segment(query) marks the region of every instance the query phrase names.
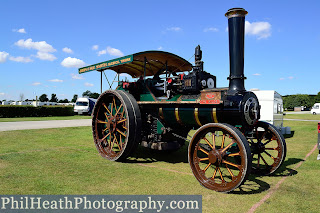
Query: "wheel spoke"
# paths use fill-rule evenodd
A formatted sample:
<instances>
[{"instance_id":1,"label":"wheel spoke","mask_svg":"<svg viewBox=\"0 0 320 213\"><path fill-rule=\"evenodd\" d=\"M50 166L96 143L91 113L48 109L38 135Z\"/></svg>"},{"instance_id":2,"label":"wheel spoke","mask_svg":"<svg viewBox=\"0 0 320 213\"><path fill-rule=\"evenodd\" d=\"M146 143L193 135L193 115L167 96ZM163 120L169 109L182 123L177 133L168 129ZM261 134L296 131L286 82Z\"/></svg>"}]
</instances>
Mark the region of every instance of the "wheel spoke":
<instances>
[{"instance_id":1,"label":"wheel spoke","mask_svg":"<svg viewBox=\"0 0 320 213\"><path fill-rule=\"evenodd\" d=\"M127 121L127 119L123 119L118 121L117 120L117 124Z\"/></svg>"},{"instance_id":2,"label":"wheel spoke","mask_svg":"<svg viewBox=\"0 0 320 213\"><path fill-rule=\"evenodd\" d=\"M225 182L224 177L223 179L222 173L220 169L220 167L218 167L218 171L219 171L222 182Z\"/></svg>"},{"instance_id":3,"label":"wheel spoke","mask_svg":"<svg viewBox=\"0 0 320 213\"><path fill-rule=\"evenodd\" d=\"M115 136L117 146L119 147L120 151L122 151L122 147L120 146L118 141L116 137Z\"/></svg>"},{"instance_id":4,"label":"wheel spoke","mask_svg":"<svg viewBox=\"0 0 320 213\"><path fill-rule=\"evenodd\" d=\"M221 146L221 150L224 146L225 138L225 134L223 134Z\"/></svg>"},{"instance_id":5,"label":"wheel spoke","mask_svg":"<svg viewBox=\"0 0 320 213\"><path fill-rule=\"evenodd\" d=\"M210 161L209 164L205 167L203 171L206 172L206 171L211 165Z\"/></svg>"},{"instance_id":6,"label":"wheel spoke","mask_svg":"<svg viewBox=\"0 0 320 213\"><path fill-rule=\"evenodd\" d=\"M228 155L228 157L239 156L240 156L240 152L236 153L233 153Z\"/></svg>"},{"instance_id":7,"label":"wheel spoke","mask_svg":"<svg viewBox=\"0 0 320 213\"><path fill-rule=\"evenodd\" d=\"M218 169L218 167L216 167L213 174L211 178L211 179L215 180L214 179L216 175L216 173Z\"/></svg>"},{"instance_id":8,"label":"wheel spoke","mask_svg":"<svg viewBox=\"0 0 320 213\"><path fill-rule=\"evenodd\" d=\"M232 172L226 164L226 167L232 178L233 180L234 176Z\"/></svg>"},{"instance_id":9,"label":"wheel spoke","mask_svg":"<svg viewBox=\"0 0 320 213\"><path fill-rule=\"evenodd\" d=\"M199 150L206 154L207 155L209 155L209 153L200 147L200 148L197 149Z\"/></svg>"},{"instance_id":10,"label":"wheel spoke","mask_svg":"<svg viewBox=\"0 0 320 213\"><path fill-rule=\"evenodd\" d=\"M272 155L265 151L263 152L268 155L268 156L274 160L276 159L272 156Z\"/></svg>"},{"instance_id":11,"label":"wheel spoke","mask_svg":"<svg viewBox=\"0 0 320 213\"><path fill-rule=\"evenodd\" d=\"M107 113L106 112L104 113L107 120L109 123L109 119Z\"/></svg>"},{"instance_id":12,"label":"wheel spoke","mask_svg":"<svg viewBox=\"0 0 320 213\"><path fill-rule=\"evenodd\" d=\"M101 123L105 124L109 122L103 121L96 119L97 123Z\"/></svg>"},{"instance_id":13,"label":"wheel spoke","mask_svg":"<svg viewBox=\"0 0 320 213\"><path fill-rule=\"evenodd\" d=\"M111 113L105 104L103 102L102 106L103 105L109 114L111 114Z\"/></svg>"},{"instance_id":14,"label":"wheel spoke","mask_svg":"<svg viewBox=\"0 0 320 213\"><path fill-rule=\"evenodd\" d=\"M215 132L213 132L212 135L212 141L214 149L213 147L214 150L215 148Z\"/></svg>"},{"instance_id":15,"label":"wheel spoke","mask_svg":"<svg viewBox=\"0 0 320 213\"><path fill-rule=\"evenodd\" d=\"M258 153L258 161L257 166L259 169L260 165L260 161L261 155L262 154Z\"/></svg>"},{"instance_id":16,"label":"wheel spoke","mask_svg":"<svg viewBox=\"0 0 320 213\"><path fill-rule=\"evenodd\" d=\"M261 158L267 167L268 166L269 166L267 162L265 160L262 155L261 156L260 154Z\"/></svg>"},{"instance_id":17,"label":"wheel spoke","mask_svg":"<svg viewBox=\"0 0 320 213\"><path fill-rule=\"evenodd\" d=\"M278 150L278 146L277 148L265 148L265 150Z\"/></svg>"},{"instance_id":18,"label":"wheel spoke","mask_svg":"<svg viewBox=\"0 0 320 213\"><path fill-rule=\"evenodd\" d=\"M127 135L122 132L117 128L116 127L117 132L118 132L125 137L127 137L125 136Z\"/></svg>"},{"instance_id":19,"label":"wheel spoke","mask_svg":"<svg viewBox=\"0 0 320 213\"><path fill-rule=\"evenodd\" d=\"M220 151L223 152L224 152L229 148L236 142L234 141L232 142L224 148Z\"/></svg>"},{"instance_id":20,"label":"wheel spoke","mask_svg":"<svg viewBox=\"0 0 320 213\"><path fill-rule=\"evenodd\" d=\"M102 141L107 138L110 134L109 132L107 135L106 135L101 139Z\"/></svg>"},{"instance_id":21,"label":"wheel spoke","mask_svg":"<svg viewBox=\"0 0 320 213\"><path fill-rule=\"evenodd\" d=\"M273 140L272 139L268 140L266 143L262 144L265 145L271 142Z\"/></svg>"},{"instance_id":22,"label":"wheel spoke","mask_svg":"<svg viewBox=\"0 0 320 213\"><path fill-rule=\"evenodd\" d=\"M232 166L235 167L240 170L241 165L238 165L225 160L221 160L223 161L221 162Z\"/></svg>"},{"instance_id":23,"label":"wheel spoke","mask_svg":"<svg viewBox=\"0 0 320 213\"><path fill-rule=\"evenodd\" d=\"M117 115L118 114L120 110L123 105L121 104L120 106L116 111L115 115Z\"/></svg>"},{"instance_id":24,"label":"wheel spoke","mask_svg":"<svg viewBox=\"0 0 320 213\"><path fill-rule=\"evenodd\" d=\"M114 138L110 147L111 149L112 151L113 149L114 143L116 139L116 135L115 137L113 134ZM110 141L111 141L111 140L110 139Z\"/></svg>"},{"instance_id":25,"label":"wheel spoke","mask_svg":"<svg viewBox=\"0 0 320 213\"><path fill-rule=\"evenodd\" d=\"M202 161L209 160L209 158L199 158L200 163Z\"/></svg>"},{"instance_id":26,"label":"wheel spoke","mask_svg":"<svg viewBox=\"0 0 320 213\"><path fill-rule=\"evenodd\" d=\"M113 102L115 110L116 112L117 110L115 101L115 97L113 97ZM115 113L115 115L116 115L116 114Z\"/></svg>"},{"instance_id":27,"label":"wheel spoke","mask_svg":"<svg viewBox=\"0 0 320 213\"><path fill-rule=\"evenodd\" d=\"M205 140L208 145L213 149L215 148L213 146L204 136L203 140Z\"/></svg>"}]
</instances>

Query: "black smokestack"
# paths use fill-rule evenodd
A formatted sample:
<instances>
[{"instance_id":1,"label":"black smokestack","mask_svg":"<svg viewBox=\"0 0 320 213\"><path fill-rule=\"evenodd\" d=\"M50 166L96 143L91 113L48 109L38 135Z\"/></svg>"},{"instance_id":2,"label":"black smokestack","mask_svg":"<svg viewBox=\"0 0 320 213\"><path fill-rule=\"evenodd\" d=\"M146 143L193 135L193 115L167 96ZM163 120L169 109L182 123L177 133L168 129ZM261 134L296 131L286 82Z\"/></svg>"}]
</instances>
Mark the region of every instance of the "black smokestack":
<instances>
[{"instance_id":1,"label":"black smokestack","mask_svg":"<svg viewBox=\"0 0 320 213\"><path fill-rule=\"evenodd\" d=\"M245 16L248 12L242 8L233 8L228 10L228 11L225 15L228 19L229 44L230 71L230 76L228 77L229 83L229 88L228 95L234 95L245 91L244 83L244 79L246 79L244 75L244 50Z\"/></svg>"}]
</instances>

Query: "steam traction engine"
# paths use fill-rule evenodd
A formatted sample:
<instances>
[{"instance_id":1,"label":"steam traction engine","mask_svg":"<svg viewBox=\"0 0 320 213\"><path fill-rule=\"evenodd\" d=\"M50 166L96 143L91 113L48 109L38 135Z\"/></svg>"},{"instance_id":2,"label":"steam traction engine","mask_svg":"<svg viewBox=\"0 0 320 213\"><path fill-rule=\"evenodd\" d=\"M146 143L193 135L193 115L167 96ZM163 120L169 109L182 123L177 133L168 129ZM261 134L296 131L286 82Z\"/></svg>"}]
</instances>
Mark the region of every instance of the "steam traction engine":
<instances>
[{"instance_id":1,"label":"steam traction engine","mask_svg":"<svg viewBox=\"0 0 320 213\"><path fill-rule=\"evenodd\" d=\"M179 149L184 143L189 131L193 129L197 129L190 142L188 152L189 163L195 177L204 187L221 192L232 191L243 183L251 172L267 175L271 174L277 170L285 159L286 151L286 146L284 138L273 125L259 121L260 109L258 100L254 93L245 90L244 83L245 77L243 72L244 62L244 26L246 11L240 8L232 8L225 14L228 19L229 34L230 67L229 88L216 88L216 77L203 70L202 53L199 45L195 50L195 67L179 56L164 51L146 51L78 69L80 73L96 70L102 74L103 70L110 69L118 73L126 73L139 80L133 82L119 81L116 90L108 90L101 94L96 103L93 114L92 123L93 138L97 149L102 157L115 161L123 161L131 155L139 144L150 149L165 150Z\"/></svg>"}]
</instances>

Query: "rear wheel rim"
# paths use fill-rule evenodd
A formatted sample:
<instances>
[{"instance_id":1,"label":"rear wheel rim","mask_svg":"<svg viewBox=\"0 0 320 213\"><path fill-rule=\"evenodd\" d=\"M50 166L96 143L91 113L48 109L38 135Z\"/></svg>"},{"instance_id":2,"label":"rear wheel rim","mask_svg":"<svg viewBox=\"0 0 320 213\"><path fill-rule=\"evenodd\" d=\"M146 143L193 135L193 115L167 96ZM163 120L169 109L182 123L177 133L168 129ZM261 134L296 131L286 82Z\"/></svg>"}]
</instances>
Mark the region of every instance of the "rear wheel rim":
<instances>
[{"instance_id":1,"label":"rear wheel rim","mask_svg":"<svg viewBox=\"0 0 320 213\"><path fill-rule=\"evenodd\" d=\"M125 150L128 140L129 131L128 130L128 112L125 104L121 97L114 94L109 94L101 100L100 104L94 112L94 120L95 126L94 130L96 133L95 143L98 150L101 155L106 158L110 160L115 160L119 158Z\"/></svg>"}]
</instances>

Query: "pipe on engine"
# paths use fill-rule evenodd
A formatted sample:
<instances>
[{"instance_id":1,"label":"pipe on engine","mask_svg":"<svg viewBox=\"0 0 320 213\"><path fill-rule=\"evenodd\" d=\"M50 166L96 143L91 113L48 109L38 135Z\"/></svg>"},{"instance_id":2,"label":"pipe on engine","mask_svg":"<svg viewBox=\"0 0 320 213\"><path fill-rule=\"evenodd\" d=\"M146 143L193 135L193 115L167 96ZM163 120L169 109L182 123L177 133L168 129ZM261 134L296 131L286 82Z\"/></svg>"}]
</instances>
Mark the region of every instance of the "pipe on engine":
<instances>
[{"instance_id":1,"label":"pipe on engine","mask_svg":"<svg viewBox=\"0 0 320 213\"><path fill-rule=\"evenodd\" d=\"M225 15L228 19L229 44L229 49L230 71L230 75L228 78L229 82L229 86L228 95L233 95L245 92L244 81L246 78L244 75L244 44L245 22L245 17L248 13L245 9L241 8L233 8L229 9Z\"/></svg>"}]
</instances>

